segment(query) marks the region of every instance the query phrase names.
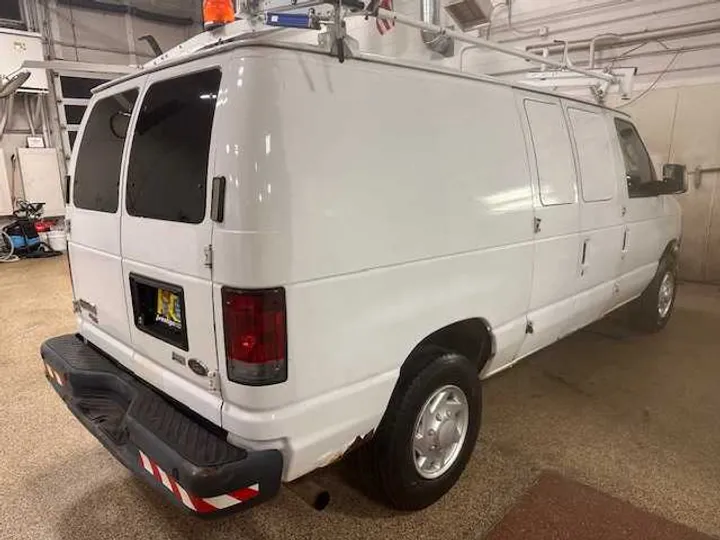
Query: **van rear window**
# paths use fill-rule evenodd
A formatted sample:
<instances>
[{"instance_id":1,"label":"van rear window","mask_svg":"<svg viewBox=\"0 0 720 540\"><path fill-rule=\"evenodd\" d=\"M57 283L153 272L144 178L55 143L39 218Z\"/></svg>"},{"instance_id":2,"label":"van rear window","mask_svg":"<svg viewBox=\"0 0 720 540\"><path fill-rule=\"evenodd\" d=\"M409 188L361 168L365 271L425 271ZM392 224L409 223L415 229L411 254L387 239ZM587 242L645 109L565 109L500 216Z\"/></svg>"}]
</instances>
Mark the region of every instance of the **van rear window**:
<instances>
[{"instance_id":1,"label":"van rear window","mask_svg":"<svg viewBox=\"0 0 720 540\"><path fill-rule=\"evenodd\" d=\"M148 90L140 111L133 138L128 168L126 208L131 216L198 224L204 220L206 205L206 190L211 134L216 102L221 78L220 70L210 70L155 83Z\"/></svg>"},{"instance_id":2,"label":"van rear window","mask_svg":"<svg viewBox=\"0 0 720 540\"><path fill-rule=\"evenodd\" d=\"M124 92L98 101L92 109L83 134L77 157L74 176L73 201L74 205L79 208L115 214L118 208L118 195L121 163L126 131L132 111L138 96L138 90L129 90Z\"/></svg>"}]
</instances>

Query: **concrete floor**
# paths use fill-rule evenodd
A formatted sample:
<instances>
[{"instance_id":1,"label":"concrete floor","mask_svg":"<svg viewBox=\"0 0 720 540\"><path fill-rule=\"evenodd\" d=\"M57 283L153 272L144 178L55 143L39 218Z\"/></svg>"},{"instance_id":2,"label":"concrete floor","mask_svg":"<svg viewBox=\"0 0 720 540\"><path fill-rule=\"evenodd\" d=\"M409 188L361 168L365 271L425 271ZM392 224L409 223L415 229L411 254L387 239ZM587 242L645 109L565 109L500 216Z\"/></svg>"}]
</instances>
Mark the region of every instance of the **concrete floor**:
<instances>
[{"instance_id":1,"label":"concrete floor","mask_svg":"<svg viewBox=\"0 0 720 540\"><path fill-rule=\"evenodd\" d=\"M720 428L717 421L720 408L720 288L687 284L681 288L674 317L664 332L653 336L635 336L612 322L604 322L564 340L485 383L483 431L476 452L459 484L433 508L413 514L396 514L370 501L345 480L347 473L342 464L313 475L331 489L333 500L325 512L317 514L286 488L270 503L224 520L204 522L179 513L124 469L79 425L46 382L38 355L39 344L48 337L73 330L69 282L64 258L0 265L0 370L3 386L0 396L0 474L3 492L0 508L0 538L56 539L97 538L209 539L354 538L482 538L544 470L553 470L670 519L712 535L720 535Z\"/></svg>"}]
</instances>

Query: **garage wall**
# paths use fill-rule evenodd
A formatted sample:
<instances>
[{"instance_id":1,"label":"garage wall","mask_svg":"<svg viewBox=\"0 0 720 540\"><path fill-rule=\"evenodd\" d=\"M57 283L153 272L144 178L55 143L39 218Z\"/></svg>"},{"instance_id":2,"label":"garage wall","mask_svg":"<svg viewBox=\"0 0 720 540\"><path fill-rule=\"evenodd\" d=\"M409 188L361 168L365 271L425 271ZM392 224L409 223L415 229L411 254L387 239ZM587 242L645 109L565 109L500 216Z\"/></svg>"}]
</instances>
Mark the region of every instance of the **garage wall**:
<instances>
[{"instance_id":1,"label":"garage wall","mask_svg":"<svg viewBox=\"0 0 720 540\"><path fill-rule=\"evenodd\" d=\"M154 35L164 51L202 31L199 0L25 0L24 7L25 21L30 30L41 31L47 39L46 57L73 61L114 64L141 64L151 59L154 55L150 47L144 42L138 42L139 37L148 34ZM5 172L9 179L13 174L11 157L18 148L26 146L26 137L31 134L24 110L24 101L19 95L15 101L14 113L5 134L0 141L0 146L5 156ZM61 118L55 99L57 95L53 90L52 95L45 98L49 130L46 145L60 149L60 160L61 174L69 155L69 145L62 145L63 133L67 133L67 122ZM16 174L15 195L22 196L22 185ZM94 9L93 4L102 3L107 9ZM0 211L0 224L6 221ZM94 76L91 72L84 76Z\"/></svg>"},{"instance_id":2,"label":"garage wall","mask_svg":"<svg viewBox=\"0 0 720 540\"><path fill-rule=\"evenodd\" d=\"M685 164L689 172L689 192L677 198L683 207L683 236L680 263L680 276L686 280L720 283L720 173L702 173L699 186L693 173L696 168L716 168L720 166L720 84L658 88L626 108L633 117L645 139L650 152L657 163L671 162Z\"/></svg>"},{"instance_id":3,"label":"garage wall","mask_svg":"<svg viewBox=\"0 0 720 540\"><path fill-rule=\"evenodd\" d=\"M167 50L201 31L199 5L198 0L178 0L173 6L141 1L123 2L112 11L92 8L93 0L43 0L51 22L50 42L57 58L76 61L119 64L142 64L154 56L147 43L136 41L143 35L152 34L163 49ZM105 2L107 9L116 4ZM98 7L104 3L97 2Z\"/></svg>"}]
</instances>

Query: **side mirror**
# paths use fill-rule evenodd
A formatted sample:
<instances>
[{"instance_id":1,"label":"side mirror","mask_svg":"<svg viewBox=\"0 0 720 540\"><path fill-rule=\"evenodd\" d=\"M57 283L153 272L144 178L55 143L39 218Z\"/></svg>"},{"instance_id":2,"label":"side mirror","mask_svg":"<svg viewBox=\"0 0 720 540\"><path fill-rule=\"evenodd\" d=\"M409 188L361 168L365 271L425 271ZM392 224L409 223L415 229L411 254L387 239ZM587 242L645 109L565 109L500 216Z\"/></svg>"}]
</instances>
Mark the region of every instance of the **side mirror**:
<instances>
[{"instance_id":1,"label":"side mirror","mask_svg":"<svg viewBox=\"0 0 720 540\"><path fill-rule=\"evenodd\" d=\"M675 164L664 164L662 171L662 194L677 194L687 192L688 188L686 169L685 165Z\"/></svg>"}]
</instances>

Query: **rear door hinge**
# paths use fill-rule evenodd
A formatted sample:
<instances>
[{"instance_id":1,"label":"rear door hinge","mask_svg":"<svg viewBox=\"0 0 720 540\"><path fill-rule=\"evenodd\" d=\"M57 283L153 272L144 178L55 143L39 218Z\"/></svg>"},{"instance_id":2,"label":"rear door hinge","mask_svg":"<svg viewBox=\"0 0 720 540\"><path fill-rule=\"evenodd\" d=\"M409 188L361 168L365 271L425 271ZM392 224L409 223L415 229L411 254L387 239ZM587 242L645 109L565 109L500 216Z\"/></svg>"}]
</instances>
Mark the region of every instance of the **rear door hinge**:
<instances>
[{"instance_id":1,"label":"rear door hinge","mask_svg":"<svg viewBox=\"0 0 720 540\"><path fill-rule=\"evenodd\" d=\"M535 217L534 220L534 233L536 234L540 232L541 230L541 225L542 219L540 218Z\"/></svg>"},{"instance_id":2,"label":"rear door hinge","mask_svg":"<svg viewBox=\"0 0 720 540\"><path fill-rule=\"evenodd\" d=\"M204 266L208 268L212 268L213 264L213 252L212 245L207 245L204 249Z\"/></svg>"},{"instance_id":3,"label":"rear door hinge","mask_svg":"<svg viewBox=\"0 0 720 540\"><path fill-rule=\"evenodd\" d=\"M534 327L533 322L528 320L526 324L525 334L533 334L534 332Z\"/></svg>"},{"instance_id":4,"label":"rear door hinge","mask_svg":"<svg viewBox=\"0 0 720 540\"><path fill-rule=\"evenodd\" d=\"M217 371L210 371L207 376L208 378L208 386L210 391L215 392L220 392L220 379L219 375Z\"/></svg>"}]
</instances>

